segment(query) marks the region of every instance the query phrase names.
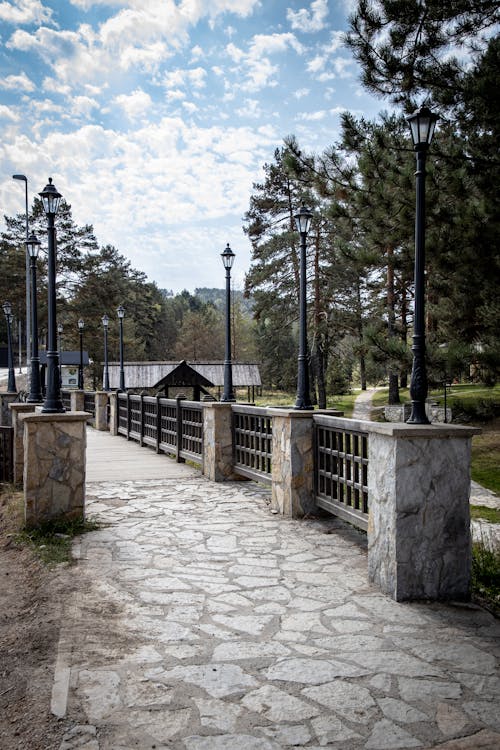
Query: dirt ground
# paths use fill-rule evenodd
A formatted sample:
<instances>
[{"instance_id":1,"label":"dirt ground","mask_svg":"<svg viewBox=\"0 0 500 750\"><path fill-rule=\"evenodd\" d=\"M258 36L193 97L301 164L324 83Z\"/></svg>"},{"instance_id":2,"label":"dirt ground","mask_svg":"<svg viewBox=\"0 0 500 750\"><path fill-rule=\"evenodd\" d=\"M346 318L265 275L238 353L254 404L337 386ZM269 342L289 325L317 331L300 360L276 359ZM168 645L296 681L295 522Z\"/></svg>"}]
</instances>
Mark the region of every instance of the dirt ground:
<instances>
[{"instance_id":1,"label":"dirt ground","mask_svg":"<svg viewBox=\"0 0 500 750\"><path fill-rule=\"evenodd\" d=\"M65 721L58 721L49 711L60 624L61 604L70 584L71 576L64 575L64 569L43 567L30 549L16 543L15 533L19 527L18 513L12 509L12 495L0 489L0 748L7 750L58 750L63 735L67 728Z\"/></svg>"}]
</instances>

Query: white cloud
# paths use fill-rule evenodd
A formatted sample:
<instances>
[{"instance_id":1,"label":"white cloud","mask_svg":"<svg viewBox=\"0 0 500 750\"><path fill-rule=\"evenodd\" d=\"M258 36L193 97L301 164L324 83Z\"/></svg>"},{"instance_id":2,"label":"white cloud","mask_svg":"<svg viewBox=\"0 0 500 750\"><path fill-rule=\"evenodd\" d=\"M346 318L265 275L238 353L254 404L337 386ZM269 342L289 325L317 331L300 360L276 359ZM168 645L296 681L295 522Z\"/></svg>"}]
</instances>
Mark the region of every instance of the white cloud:
<instances>
[{"instance_id":1,"label":"white cloud","mask_svg":"<svg viewBox=\"0 0 500 750\"><path fill-rule=\"evenodd\" d=\"M196 68L188 69L178 69L172 70L166 73L163 79L163 84L167 89L183 87L184 86L199 90L205 87L206 83L206 70L200 66Z\"/></svg>"},{"instance_id":2,"label":"white cloud","mask_svg":"<svg viewBox=\"0 0 500 750\"><path fill-rule=\"evenodd\" d=\"M253 36L247 53L232 43L226 45L226 53L240 68L239 73L245 77L242 83L237 84L243 91L254 92L266 87L273 87L277 85L276 75L279 71L279 67L271 62L268 56L285 53L291 48L298 54L302 54L304 49L293 33L273 34L268 35L260 34Z\"/></svg>"},{"instance_id":3,"label":"white cloud","mask_svg":"<svg viewBox=\"0 0 500 750\"><path fill-rule=\"evenodd\" d=\"M302 89L295 90L293 94L295 98L300 99L310 94L310 89L308 88L300 88Z\"/></svg>"},{"instance_id":4,"label":"white cloud","mask_svg":"<svg viewBox=\"0 0 500 750\"><path fill-rule=\"evenodd\" d=\"M18 122L20 119L20 115L13 109L5 105L0 105L0 119L4 119L9 120L13 122Z\"/></svg>"},{"instance_id":5,"label":"white cloud","mask_svg":"<svg viewBox=\"0 0 500 750\"><path fill-rule=\"evenodd\" d=\"M145 111L151 107L153 102L149 94L137 88L132 94L128 95L123 94L116 97L115 100L116 104L121 107L130 119L135 119L145 114Z\"/></svg>"},{"instance_id":6,"label":"white cloud","mask_svg":"<svg viewBox=\"0 0 500 750\"><path fill-rule=\"evenodd\" d=\"M343 39L343 32L337 31L331 31L329 42L321 46L317 54L307 62L306 69L317 81L324 82L337 77L342 78L350 77L353 72L348 68L354 64L353 58L335 54L344 46Z\"/></svg>"},{"instance_id":7,"label":"white cloud","mask_svg":"<svg viewBox=\"0 0 500 750\"><path fill-rule=\"evenodd\" d=\"M98 108L98 102L94 99L87 96L75 96L71 102L71 108L72 114L78 116L82 116L89 117L91 114L93 109Z\"/></svg>"},{"instance_id":8,"label":"white cloud","mask_svg":"<svg viewBox=\"0 0 500 750\"><path fill-rule=\"evenodd\" d=\"M328 15L328 0L313 0L309 9L303 8L295 12L290 8L287 9L287 19L290 23L293 30L310 33L318 32L325 28Z\"/></svg>"},{"instance_id":9,"label":"white cloud","mask_svg":"<svg viewBox=\"0 0 500 750\"><path fill-rule=\"evenodd\" d=\"M30 92L35 90L35 85L27 75L23 72L18 75L10 75L4 78L0 78L0 87L5 89L26 91Z\"/></svg>"},{"instance_id":10,"label":"white cloud","mask_svg":"<svg viewBox=\"0 0 500 750\"><path fill-rule=\"evenodd\" d=\"M15 25L32 24L39 24L50 21L52 14L52 10L42 5L41 0L15 0L14 3L4 1L0 3L0 21L4 21Z\"/></svg>"}]
</instances>

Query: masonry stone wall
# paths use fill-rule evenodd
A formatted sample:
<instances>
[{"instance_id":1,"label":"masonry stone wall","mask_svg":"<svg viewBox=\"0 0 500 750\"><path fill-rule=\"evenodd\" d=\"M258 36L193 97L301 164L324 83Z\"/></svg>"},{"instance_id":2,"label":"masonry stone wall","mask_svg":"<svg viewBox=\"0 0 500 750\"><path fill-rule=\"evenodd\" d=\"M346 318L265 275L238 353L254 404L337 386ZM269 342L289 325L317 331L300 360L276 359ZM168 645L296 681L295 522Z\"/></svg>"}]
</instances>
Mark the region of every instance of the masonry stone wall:
<instances>
[{"instance_id":1,"label":"masonry stone wall","mask_svg":"<svg viewBox=\"0 0 500 750\"><path fill-rule=\"evenodd\" d=\"M272 507L281 514L290 517L299 518L315 510L316 505L313 490L313 428L312 411L273 409L272 448Z\"/></svg>"},{"instance_id":2,"label":"masonry stone wall","mask_svg":"<svg viewBox=\"0 0 500 750\"><path fill-rule=\"evenodd\" d=\"M108 422L108 393L103 391L97 391L95 394L95 429L99 431L108 431L109 427Z\"/></svg>"},{"instance_id":3,"label":"masonry stone wall","mask_svg":"<svg viewBox=\"0 0 500 750\"><path fill-rule=\"evenodd\" d=\"M10 410L10 404L14 403L18 397L18 394L14 393L0 393L0 425L5 426L12 426L12 414Z\"/></svg>"},{"instance_id":4,"label":"masonry stone wall","mask_svg":"<svg viewBox=\"0 0 500 750\"><path fill-rule=\"evenodd\" d=\"M21 419L24 425L24 485L25 521L28 528L37 526L52 519L61 517L67 519L84 517L86 461L86 424L87 414L83 412L68 412L61 414L45 414L39 413L22 415Z\"/></svg>"},{"instance_id":5,"label":"masonry stone wall","mask_svg":"<svg viewBox=\"0 0 500 750\"><path fill-rule=\"evenodd\" d=\"M203 403L203 474L212 481L219 482L237 478L233 471L232 419L231 403Z\"/></svg>"},{"instance_id":6,"label":"masonry stone wall","mask_svg":"<svg viewBox=\"0 0 500 750\"><path fill-rule=\"evenodd\" d=\"M35 412L36 404L23 403L18 402L10 404L10 408L13 430L13 461L14 465L13 470L14 477L13 480L15 485L19 487L23 485L24 463L24 425L21 419L21 415Z\"/></svg>"}]
</instances>

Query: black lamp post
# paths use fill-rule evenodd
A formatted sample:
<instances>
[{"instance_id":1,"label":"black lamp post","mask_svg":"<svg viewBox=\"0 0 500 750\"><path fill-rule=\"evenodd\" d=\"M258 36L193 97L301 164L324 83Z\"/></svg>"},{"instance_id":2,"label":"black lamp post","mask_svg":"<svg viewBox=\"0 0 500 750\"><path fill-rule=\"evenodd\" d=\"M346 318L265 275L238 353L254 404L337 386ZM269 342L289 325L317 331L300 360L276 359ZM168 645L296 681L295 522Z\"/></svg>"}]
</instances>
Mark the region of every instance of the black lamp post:
<instances>
[{"instance_id":1,"label":"black lamp post","mask_svg":"<svg viewBox=\"0 0 500 750\"><path fill-rule=\"evenodd\" d=\"M12 308L10 302L6 301L3 305L3 309L7 324L7 333L8 355L8 380L7 393L17 393L15 378L12 347L11 329L12 315Z\"/></svg>"},{"instance_id":2,"label":"black lamp post","mask_svg":"<svg viewBox=\"0 0 500 750\"><path fill-rule=\"evenodd\" d=\"M313 408L310 397L309 376L307 357L307 313L306 304L307 298L306 275L306 250L307 234L309 230L312 218L312 212L303 204L300 209L294 216L297 229L300 235L300 268L299 309L300 313L299 322L299 344L297 390L297 396L294 409L303 410Z\"/></svg>"},{"instance_id":3,"label":"black lamp post","mask_svg":"<svg viewBox=\"0 0 500 750\"><path fill-rule=\"evenodd\" d=\"M40 367L38 345L37 293L36 262L38 255L40 244L36 236L32 233L26 242L27 250L30 260L32 298L31 303L31 314L32 318L31 322L32 338L30 380L30 391L27 400L28 403L41 403L43 399L40 376Z\"/></svg>"},{"instance_id":4,"label":"black lamp post","mask_svg":"<svg viewBox=\"0 0 500 750\"><path fill-rule=\"evenodd\" d=\"M224 383L223 394L221 398L221 402L235 402L236 400L233 386L232 377L231 344L230 308L231 302L230 275L234 261L235 254L231 249L228 243L223 253L221 253L222 262L226 271L226 310L225 333L225 350L224 373Z\"/></svg>"},{"instance_id":5,"label":"black lamp post","mask_svg":"<svg viewBox=\"0 0 500 750\"><path fill-rule=\"evenodd\" d=\"M78 382L78 389L83 391L84 387L83 362L83 340L84 320L80 318L78 321L79 337L79 348L80 346L79 355L79 359Z\"/></svg>"},{"instance_id":6,"label":"black lamp post","mask_svg":"<svg viewBox=\"0 0 500 750\"><path fill-rule=\"evenodd\" d=\"M407 118L409 123L416 156L416 208L415 231L415 259L414 282L415 289L414 312L414 329L412 350L413 354L413 365L410 386L412 408L410 418L406 421L411 424L430 424L424 409L428 390L425 355L425 206L425 165L427 152L433 136L436 123L438 116L434 114L426 107L422 107Z\"/></svg>"},{"instance_id":7,"label":"black lamp post","mask_svg":"<svg viewBox=\"0 0 500 750\"><path fill-rule=\"evenodd\" d=\"M108 355L108 341L107 336L108 332L109 318L105 313L102 318L102 322L104 333L104 391L110 391L109 378Z\"/></svg>"},{"instance_id":8,"label":"black lamp post","mask_svg":"<svg viewBox=\"0 0 500 750\"><path fill-rule=\"evenodd\" d=\"M30 311L31 310L30 291L32 296L34 291L30 287L30 266L31 262L28 253L28 249L26 249L26 256L25 260L26 270L26 365L29 370L30 357L32 356L31 342L30 321L31 316ZM25 224L26 244L28 243L29 237L29 224L28 201L28 180L26 176L22 174L16 174L12 176L14 180L21 181L25 183Z\"/></svg>"},{"instance_id":9,"label":"black lamp post","mask_svg":"<svg viewBox=\"0 0 500 750\"><path fill-rule=\"evenodd\" d=\"M65 409L62 403L61 396L59 365L59 357L57 349L56 289L56 269L55 258L56 254L55 217L62 197L52 183L52 178L49 178L49 182L39 194L41 196L48 223L48 336L47 359L47 383L46 396L42 409L42 413L64 413Z\"/></svg>"},{"instance_id":10,"label":"black lamp post","mask_svg":"<svg viewBox=\"0 0 500 750\"><path fill-rule=\"evenodd\" d=\"M125 310L121 304L117 310L117 314L119 319L120 331L120 363L119 386L119 391L125 391L124 359L123 334L123 319L125 315Z\"/></svg>"},{"instance_id":11,"label":"black lamp post","mask_svg":"<svg viewBox=\"0 0 500 750\"><path fill-rule=\"evenodd\" d=\"M59 323L57 327L58 339L59 362L59 367L60 381L62 384L62 354L63 350L62 345L62 336L64 329L63 324Z\"/></svg>"}]
</instances>

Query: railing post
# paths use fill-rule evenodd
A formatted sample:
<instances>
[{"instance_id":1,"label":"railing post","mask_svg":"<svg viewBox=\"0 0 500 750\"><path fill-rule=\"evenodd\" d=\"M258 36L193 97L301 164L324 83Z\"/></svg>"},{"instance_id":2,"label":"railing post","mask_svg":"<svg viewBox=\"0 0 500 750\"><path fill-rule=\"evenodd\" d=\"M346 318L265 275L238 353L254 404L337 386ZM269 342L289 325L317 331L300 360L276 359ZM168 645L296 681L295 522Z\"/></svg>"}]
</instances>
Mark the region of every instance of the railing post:
<instances>
[{"instance_id":1,"label":"railing post","mask_svg":"<svg viewBox=\"0 0 500 750\"><path fill-rule=\"evenodd\" d=\"M161 409L160 396L159 393L156 397L156 453L160 453L161 433L162 422L161 419Z\"/></svg>"},{"instance_id":2,"label":"railing post","mask_svg":"<svg viewBox=\"0 0 500 750\"><path fill-rule=\"evenodd\" d=\"M12 426L12 415L10 409L10 404L14 403L18 397L18 393L1 393L0 396L1 405L0 408L0 425Z\"/></svg>"},{"instance_id":3,"label":"railing post","mask_svg":"<svg viewBox=\"0 0 500 750\"><path fill-rule=\"evenodd\" d=\"M118 392L109 392L109 402L110 410L109 429L110 433L114 436L118 436L119 414L119 407Z\"/></svg>"},{"instance_id":4,"label":"railing post","mask_svg":"<svg viewBox=\"0 0 500 750\"><path fill-rule=\"evenodd\" d=\"M202 469L205 476L212 481L221 482L240 478L233 472L233 444L232 421L232 408L231 403L203 402L203 452Z\"/></svg>"},{"instance_id":5,"label":"railing post","mask_svg":"<svg viewBox=\"0 0 500 750\"><path fill-rule=\"evenodd\" d=\"M467 599L469 595L471 567L470 511L469 507L471 439L480 429L448 425L372 424L369 436L368 486L369 490L368 555L369 579L397 601L424 599L432 600Z\"/></svg>"},{"instance_id":6,"label":"railing post","mask_svg":"<svg viewBox=\"0 0 500 750\"><path fill-rule=\"evenodd\" d=\"M131 416L130 399L130 395L128 391L127 394L127 434L126 436L128 441L130 438L130 434Z\"/></svg>"},{"instance_id":7,"label":"railing post","mask_svg":"<svg viewBox=\"0 0 500 750\"><path fill-rule=\"evenodd\" d=\"M22 414L30 413L34 413L36 404L30 403L16 403L9 404L12 416L12 421L14 441L13 455L14 473L13 481L16 486L23 486L24 459L24 424L20 418Z\"/></svg>"},{"instance_id":8,"label":"railing post","mask_svg":"<svg viewBox=\"0 0 500 750\"><path fill-rule=\"evenodd\" d=\"M182 427L183 429L182 420L182 401L186 398L184 394L178 394L176 397L176 463L183 463L186 461L181 457L182 445Z\"/></svg>"},{"instance_id":9,"label":"railing post","mask_svg":"<svg viewBox=\"0 0 500 750\"><path fill-rule=\"evenodd\" d=\"M272 508L287 517L298 518L316 511L316 503L314 495L313 419L313 410L273 409L269 410L273 418L272 435Z\"/></svg>"},{"instance_id":10,"label":"railing post","mask_svg":"<svg viewBox=\"0 0 500 750\"><path fill-rule=\"evenodd\" d=\"M78 411L79 412L84 412L84 404L85 394L83 390L73 390L70 395L71 403L71 411L74 412Z\"/></svg>"},{"instance_id":11,"label":"railing post","mask_svg":"<svg viewBox=\"0 0 500 750\"><path fill-rule=\"evenodd\" d=\"M95 393L95 429L99 431L108 431L107 411L108 399L108 393L103 391L99 391Z\"/></svg>"},{"instance_id":12,"label":"railing post","mask_svg":"<svg viewBox=\"0 0 500 750\"><path fill-rule=\"evenodd\" d=\"M143 436L144 438L144 403L143 398L144 400L144 396L141 392L140 397L140 434L139 443L141 447L144 445Z\"/></svg>"}]
</instances>

